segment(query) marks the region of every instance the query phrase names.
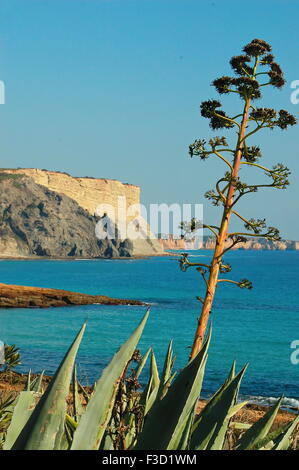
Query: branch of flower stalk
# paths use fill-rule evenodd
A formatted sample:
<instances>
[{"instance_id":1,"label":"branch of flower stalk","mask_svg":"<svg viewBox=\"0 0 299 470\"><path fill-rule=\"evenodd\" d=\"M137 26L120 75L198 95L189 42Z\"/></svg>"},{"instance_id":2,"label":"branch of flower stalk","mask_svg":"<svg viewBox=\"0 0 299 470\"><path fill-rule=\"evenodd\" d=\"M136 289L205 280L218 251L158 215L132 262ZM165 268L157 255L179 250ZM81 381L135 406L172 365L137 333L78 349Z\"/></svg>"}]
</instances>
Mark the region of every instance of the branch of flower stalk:
<instances>
[{"instance_id":1,"label":"branch of flower stalk","mask_svg":"<svg viewBox=\"0 0 299 470\"><path fill-rule=\"evenodd\" d=\"M240 281L235 281L227 279L218 279L217 284L223 282L231 283L238 286L240 288L252 289L252 283L246 279L244 279Z\"/></svg>"},{"instance_id":2,"label":"branch of flower stalk","mask_svg":"<svg viewBox=\"0 0 299 470\"><path fill-rule=\"evenodd\" d=\"M240 140L240 144L241 143L244 141L250 136L254 134L259 131L259 130L263 128L263 125L258 125L255 129L244 136L243 139ZM249 117L248 121L252 120Z\"/></svg>"},{"instance_id":3,"label":"branch of flower stalk","mask_svg":"<svg viewBox=\"0 0 299 470\"><path fill-rule=\"evenodd\" d=\"M235 199L231 206L231 207L235 206L240 199L242 197L253 192L257 192L253 189L252 190L244 191L244 192L239 194Z\"/></svg>"},{"instance_id":4,"label":"branch of flower stalk","mask_svg":"<svg viewBox=\"0 0 299 470\"><path fill-rule=\"evenodd\" d=\"M218 235L214 229L218 230L218 234L220 229L219 228L219 227L211 225L203 224L203 228L205 229L209 229L216 237L217 239Z\"/></svg>"},{"instance_id":5,"label":"branch of flower stalk","mask_svg":"<svg viewBox=\"0 0 299 470\"><path fill-rule=\"evenodd\" d=\"M186 269L192 266L193 267L203 268L202 267L209 269L210 271L210 265L209 265L202 263L191 263L188 259L188 254L186 253L182 253L182 258L179 260L181 268L184 271L186 271Z\"/></svg>"},{"instance_id":6,"label":"branch of flower stalk","mask_svg":"<svg viewBox=\"0 0 299 470\"><path fill-rule=\"evenodd\" d=\"M268 72L260 72L255 74L257 75L255 76L264 75L268 75Z\"/></svg>"},{"instance_id":7,"label":"branch of flower stalk","mask_svg":"<svg viewBox=\"0 0 299 470\"><path fill-rule=\"evenodd\" d=\"M234 241L233 241L231 245L223 250L220 256L218 257L221 258L224 256L225 252L226 253L232 249L232 248L238 244L243 242L244 244L244 240L240 240L238 239Z\"/></svg>"},{"instance_id":8,"label":"branch of flower stalk","mask_svg":"<svg viewBox=\"0 0 299 470\"><path fill-rule=\"evenodd\" d=\"M206 272L206 271L199 267L196 270L200 273L206 285L206 286L208 290L208 282L205 276ZM209 266L209 270L210 272L210 268Z\"/></svg>"},{"instance_id":9,"label":"branch of flower stalk","mask_svg":"<svg viewBox=\"0 0 299 470\"><path fill-rule=\"evenodd\" d=\"M202 263L190 263L186 258L186 261L184 261L184 264L187 264L189 268L190 267L192 266L195 267L203 267L209 269L210 269L210 265L209 265Z\"/></svg>"},{"instance_id":10,"label":"branch of flower stalk","mask_svg":"<svg viewBox=\"0 0 299 470\"><path fill-rule=\"evenodd\" d=\"M218 193L222 200L225 205L226 203L227 199L223 193L220 189L219 184L223 181L227 181L222 178L221 179L217 181L216 186L215 186ZM224 190L222 191L225 191L225 187ZM227 188L227 185L226 186Z\"/></svg>"},{"instance_id":11,"label":"branch of flower stalk","mask_svg":"<svg viewBox=\"0 0 299 470\"><path fill-rule=\"evenodd\" d=\"M248 185L249 188L256 188L271 187L275 187L277 186L273 183L270 184L266 185L268 184L252 185Z\"/></svg>"},{"instance_id":12,"label":"branch of flower stalk","mask_svg":"<svg viewBox=\"0 0 299 470\"><path fill-rule=\"evenodd\" d=\"M213 112L213 116L215 116L219 118L233 123L239 127L239 128L241 127L239 123L236 121L232 119L227 117L228 116L223 116L215 112Z\"/></svg>"},{"instance_id":13,"label":"branch of flower stalk","mask_svg":"<svg viewBox=\"0 0 299 470\"><path fill-rule=\"evenodd\" d=\"M235 152L235 150L231 149L224 148L222 149L218 149L218 152L231 152L233 155Z\"/></svg>"},{"instance_id":14,"label":"branch of flower stalk","mask_svg":"<svg viewBox=\"0 0 299 470\"><path fill-rule=\"evenodd\" d=\"M243 162L240 164L244 164L256 167L266 172L266 175L272 177L278 176L276 177L284 176L286 179L288 175L289 177L290 172L288 168L284 167L276 168L272 169L272 170L259 164L251 162ZM263 185L248 185L248 187L262 187ZM274 186L278 187L283 185L272 184L270 185L264 185L266 186ZM284 172L284 175L281 173Z\"/></svg>"},{"instance_id":15,"label":"branch of flower stalk","mask_svg":"<svg viewBox=\"0 0 299 470\"><path fill-rule=\"evenodd\" d=\"M245 135L243 139L239 142L241 143L242 142L252 135L259 131L260 129L273 128L275 124L274 123L271 125L261 125L257 126L257 128ZM249 119L249 121L253 121L253 119ZM255 119L254 121L256 122Z\"/></svg>"},{"instance_id":16,"label":"branch of flower stalk","mask_svg":"<svg viewBox=\"0 0 299 470\"><path fill-rule=\"evenodd\" d=\"M239 285L239 282L237 281L235 281L227 279L218 279L217 283L226 282L231 283L237 285Z\"/></svg>"},{"instance_id":17,"label":"branch of flower stalk","mask_svg":"<svg viewBox=\"0 0 299 470\"><path fill-rule=\"evenodd\" d=\"M227 92L236 93L240 95L242 94L240 91L231 89L229 88L227 88Z\"/></svg>"},{"instance_id":18,"label":"branch of flower stalk","mask_svg":"<svg viewBox=\"0 0 299 470\"><path fill-rule=\"evenodd\" d=\"M252 237L269 239L270 240L278 241L281 238L274 238L273 235L269 235L268 233L264 234L250 233L238 232L235 232L228 234L228 237L237 236Z\"/></svg>"},{"instance_id":19,"label":"branch of flower stalk","mask_svg":"<svg viewBox=\"0 0 299 470\"><path fill-rule=\"evenodd\" d=\"M233 167L227 159L224 159L226 158L222 156L218 151L214 150L213 153L217 156L230 167L231 171L233 171ZM227 151L229 150L225 150L223 151Z\"/></svg>"},{"instance_id":20,"label":"branch of flower stalk","mask_svg":"<svg viewBox=\"0 0 299 470\"><path fill-rule=\"evenodd\" d=\"M242 197L247 194L254 192L255 192L260 188L268 188L285 189L285 187L290 183L287 181L285 181L280 184L276 183L278 182L272 181L274 182L270 184L250 185L246 186L250 189L247 191L245 191L239 194L235 199L231 206L231 207L235 206L240 199ZM279 173L275 173L271 170L269 176L274 175L280 176L279 175Z\"/></svg>"},{"instance_id":21,"label":"branch of flower stalk","mask_svg":"<svg viewBox=\"0 0 299 470\"><path fill-rule=\"evenodd\" d=\"M246 68L245 70L242 66L241 69L248 77L252 77L251 76L246 70Z\"/></svg>"},{"instance_id":22,"label":"branch of flower stalk","mask_svg":"<svg viewBox=\"0 0 299 470\"><path fill-rule=\"evenodd\" d=\"M242 114L239 114L231 118L232 119L234 120L238 118L238 117L242 117Z\"/></svg>"},{"instance_id":23,"label":"branch of flower stalk","mask_svg":"<svg viewBox=\"0 0 299 470\"><path fill-rule=\"evenodd\" d=\"M232 266L228 263L224 264L226 263L221 263L219 269L219 271L221 274L231 272L232 270Z\"/></svg>"},{"instance_id":24,"label":"branch of flower stalk","mask_svg":"<svg viewBox=\"0 0 299 470\"><path fill-rule=\"evenodd\" d=\"M237 212L238 211L232 210L231 212L238 217L244 222L253 227L254 227L254 224L252 223L247 219Z\"/></svg>"},{"instance_id":25,"label":"branch of flower stalk","mask_svg":"<svg viewBox=\"0 0 299 470\"><path fill-rule=\"evenodd\" d=\"M270 169L259 164L252 162L247 162L243 161L242 163L241 161L241 165L247 165L254 166L263 170L269 173L273 172L274 171Z\"/></svg>"}]
</instances>

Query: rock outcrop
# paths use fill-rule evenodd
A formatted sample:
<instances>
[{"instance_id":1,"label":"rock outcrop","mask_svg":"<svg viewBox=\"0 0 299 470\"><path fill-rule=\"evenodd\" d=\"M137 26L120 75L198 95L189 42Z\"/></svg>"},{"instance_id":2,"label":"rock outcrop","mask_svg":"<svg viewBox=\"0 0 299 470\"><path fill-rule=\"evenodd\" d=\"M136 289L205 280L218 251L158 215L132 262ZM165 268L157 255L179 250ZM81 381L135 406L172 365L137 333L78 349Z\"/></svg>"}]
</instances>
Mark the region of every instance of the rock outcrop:
<instances>
[{"instance_id":1,"label":"rock outcrop","mask_svg":"<svg viewBox=\"0 0 299 470\"><path fill-rule=\"evenodd\" d=\"M115 180L110 180L87 178L74 178L67 174L34 169L2 169L0 173L1 194L0 209L0 257L15 257L41 256L56 257L84 257L88 258L103 257L149 256L163 253L163 248L156 239L147 236L150 232L142 239L135 239L121 238L98 240L95 235L95 226L104 212L95 214L100 204L108 204L115 209L114 220L117 226L121 210L125 211L127 224L140 217L140 187L124 184Z\"/></svg>"},{"instance_id":2,"label":"rock outcrop","mask_svg":"<svg viewBox=\"0 0 299 470\"><path fill-rule=\"evenodd\" d=\"M141 302L136 300L111 298L103 295L91 295L56 289L42 288L14 285L9 285L0 283L0 308L28 308L37 307L41 308L54 307L60 307L76 305L101 304L106 305L145 305Z\"/></svg>"},{"instance_id":3,"label":"rock outcrop","mask_svg":"<svg viewBox=\"0 0 299 470\"><path fill-rule=\"evenodd\" d=\"M132 256L132 245L129 240L120 241L112 240L97 240L95 235L96 217L92 216L69 197L57 193L37 184L30 178L21 174L13 175L0 173L0 189L1 193L0 206L0 257L7 257L75 257L83 258Z\"/></svg>"},{"instance_id":4,"label":"rock outcrop","mask_svg":"<svg viewBox=\"0 0 299 470\"><path fill-rule=\"evenodd\" d=\"M86 177L74 177L66 173L45 170L25 168L20 168L16 169L1 169L1 172L17 175L20 174L30 177L34 182L47 188L59 194L65 195L77 202L77 204L87 211L91 215L95 215L99 205L105 204L110 205L115 209L115 219L117 224L120 215L118 210L119 198L125 198L121 200L125 202L126 218L129 222L136 216L140 216L140 187L115 180ZM128 213L128 208L134 206L134 213Z\"/></svg>"}]
</instances>

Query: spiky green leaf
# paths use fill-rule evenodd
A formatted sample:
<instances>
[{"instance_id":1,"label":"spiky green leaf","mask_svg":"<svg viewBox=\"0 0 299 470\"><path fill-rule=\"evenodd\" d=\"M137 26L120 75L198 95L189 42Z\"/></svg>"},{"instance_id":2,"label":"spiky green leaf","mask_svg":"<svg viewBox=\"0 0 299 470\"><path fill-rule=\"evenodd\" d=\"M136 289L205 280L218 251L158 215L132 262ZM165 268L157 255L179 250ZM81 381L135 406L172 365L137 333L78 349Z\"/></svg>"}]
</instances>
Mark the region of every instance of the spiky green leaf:
<instances>
[{"instance_id":1,"label":"spiky green leaf","mask_svg":"<svg viewBox=\"0 0 299 470\"><path fill-rule=\"evenodd\" d=\"M207 446L207 449L220 450L222 448L231 415L231 410L236 404L240 383L247 367L246 365L231 381L227 380L226 385L221 387L218 392L214 395L202 411L198 420L194 427L190 445L190 449L198 449L210 434L212 429L216 428ZM230 372L229 378L233 376Z\"/></svg>"},{"instance_id":2,"label":"spiky green leaf","mask_svg":"<svg viewBox=\"0 0 299 470\"><path fill-rule=\"evenodd\" d=\"M198 355L182 370L173 383L165 397L161 400L157 400L149 413L141 433L137 441L135 448L137 450L170 450L177 449L180 444L182 429L191 412L194 408L194 404L200 394L205 366L207 358L207 352L210 340L211 332Z\"/></svg>"},{"instance_id":3,"label":"spiky green leaf","mask_svg":"<svg viewBox=\"0 0 299 470\"><path fill-rule=\"evenodd\" d=\"M273 407L271 407L269 411L259 420L251 426L249 430L245 433L237 443L237 450L249 450L257 446L259 441L265 439L275 419L282 401L283 397L281 397Z\"/></svg>"},{"instance_id":4,"label":"spiky green leaf","mask_svg":"<svg viewBox=\"0 0 299 470\"><path fill-rule=\"evenodd\" d=\"M66 411L66 398L69 392L70 383L75 359L81 340L85 330L86 325L85 322L77 336L66 354L53 378L46 391L40 400L13 446L12 450L50 450L59 448L64 427Z\"/></svg>"},{"instance_id":5,"label":"spiky green leaf","mask_svg":"<svg viewBox=\"0 0 299 470\"><path fill-rule=\"evenodd\" d=\"M104 371L97 383L95 391L87 406L86 410L81 419L75 432L71 450L98 450L107 425L110 419L120 379L122 376L135 350L147 320L149 313L149 309L139 325L127 341L115 355L110 363Z\"/></svg>"}]
</instances>

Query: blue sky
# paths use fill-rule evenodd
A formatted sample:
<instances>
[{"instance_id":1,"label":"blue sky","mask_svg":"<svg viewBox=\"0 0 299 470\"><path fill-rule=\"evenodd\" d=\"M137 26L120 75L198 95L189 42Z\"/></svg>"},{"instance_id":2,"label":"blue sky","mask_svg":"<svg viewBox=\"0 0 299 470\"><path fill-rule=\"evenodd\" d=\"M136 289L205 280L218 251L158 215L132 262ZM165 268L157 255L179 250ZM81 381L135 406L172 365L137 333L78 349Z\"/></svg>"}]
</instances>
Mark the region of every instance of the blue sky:
<instances>
[{"instance_id":1,"label":"blue sky","mask_svg":"<svg viewBox=\"0 0 299 470\"><path fill-rule=\"evenodd\" d=\"M299 1L252 1L140 0L0 0L0 78L6 84L6 104L0 106L1 167L35 167L68 172L76 176L90 176L116 179L141 186L143 203L204 203L205 222L217 221L217 209L211 208L203 196L224 169L221 163L209 160L205 162L188 158L187 146L197 138L210 137L212 133L206 120L200 117L199 106L201 101L218 96L210 84L214 78L231 73L228 63L231 56L239 54L244 44L257 36L271 43L275 55L285 72L288 85L281 91L266 92L261 105L286 109L299 117L299 105L290 104L291 82L299 79L298 40ZM270 225L278 226L285 238L299 239L298 200L299 184L298 127L287 131L265 132L251 142L262 146L265 165L284 161L292 170L291 185L286 191L270 190L253 195L242 205L244 216L266 217ZM230 108L239 110L241 104L238 99L230 98Z\"/></svg>"}]
</instances>

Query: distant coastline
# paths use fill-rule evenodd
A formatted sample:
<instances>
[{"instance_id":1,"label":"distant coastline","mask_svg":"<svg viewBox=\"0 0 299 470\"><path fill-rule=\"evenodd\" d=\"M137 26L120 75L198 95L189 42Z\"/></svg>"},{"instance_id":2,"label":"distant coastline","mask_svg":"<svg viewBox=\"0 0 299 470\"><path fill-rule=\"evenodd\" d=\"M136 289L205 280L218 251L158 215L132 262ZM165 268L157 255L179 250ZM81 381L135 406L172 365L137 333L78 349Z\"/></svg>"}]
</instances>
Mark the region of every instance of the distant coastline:
<instances>
[{"instance_id":1,"label":"distant coastline","mask_svg":"<svg viewBox=\"0 0 299 470\"><path fill-rule=\"evenodd\" d=\"M199 237L195 237L189 240L182 238L178 238L171 235L164 237L160 237L158 241L165 250L214 250L216 241L214 237L203 237L203 239ZM258 238L248 238L248 242L243 242L232 248L235 250L273 250L271 251L279 250L283 251L290 250L294 251L299 250L299 241L284 240L272 241L257 237ZM230 241L226 242L226 247L230 245Z\"/></svg>"}]
</instances>

